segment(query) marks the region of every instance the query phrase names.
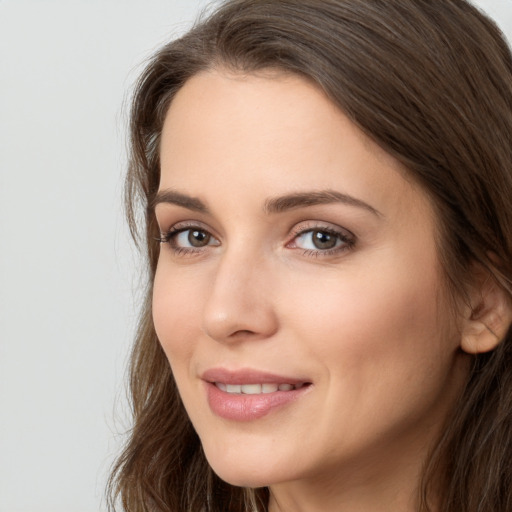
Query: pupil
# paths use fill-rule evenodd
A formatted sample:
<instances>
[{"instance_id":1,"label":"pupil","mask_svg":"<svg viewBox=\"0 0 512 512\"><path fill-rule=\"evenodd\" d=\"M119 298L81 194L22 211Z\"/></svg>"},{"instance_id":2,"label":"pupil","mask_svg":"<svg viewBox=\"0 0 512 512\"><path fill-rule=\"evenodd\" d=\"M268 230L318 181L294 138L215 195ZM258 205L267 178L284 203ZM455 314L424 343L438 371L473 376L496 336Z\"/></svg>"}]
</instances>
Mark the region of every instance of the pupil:
<instances>
[{"instance_id":1,"label":"pupil","mask_svg":"<svg viewBox=\"0 0 512 512\"><path fill-rule=\"evenodd\" d=\"M210 239L210 235L202 231L194 230L189 231L188 239L189 243L194 247L202 247L207 245Z\"/></svg>"},{"instance_id":2,"label":"pupil","mask_svg":"<svg viewBox=\"0 0 512 512\"><path fill-rule=\"evenodd\" d=\"M337 237L324 231L313 231L313 243L317 249L329 249L335 247L337 241Z\"/></svg>"}]
</instances>

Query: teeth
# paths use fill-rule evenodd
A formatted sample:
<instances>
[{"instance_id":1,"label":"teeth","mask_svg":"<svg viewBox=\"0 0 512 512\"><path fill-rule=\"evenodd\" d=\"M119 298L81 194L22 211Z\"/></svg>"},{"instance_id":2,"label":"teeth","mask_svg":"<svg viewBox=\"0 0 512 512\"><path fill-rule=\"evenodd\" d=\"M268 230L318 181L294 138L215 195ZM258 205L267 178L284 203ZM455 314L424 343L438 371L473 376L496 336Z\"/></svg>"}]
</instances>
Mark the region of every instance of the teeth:
<instances>
[{"instance_id":1,"label":"teeth","mask_svg":"<svg viewBox=\"0 0 512 512\"><path fill-rule=\"evenodd\" d=\"M242 385L241 388L241 392L244 394L260 394L262 391L262 386L259 384L248 384L246 385Z\"/></svg>"},{"instance_id":2,"label":"teeth","mask_svg":"<svg viewBox=\"0 0 512 512\"><path fill-rule=\"evenodd\" d=\"M222 391L234 394L243 394L254 395L263 393L265 394L280 391L289 391L303 387L303 383L295 385L286 383L284 384L267 383L261 384L246 384L242 385L236 384L228 384L217 382L214 384Z\"/></svg>"}]
</instances>

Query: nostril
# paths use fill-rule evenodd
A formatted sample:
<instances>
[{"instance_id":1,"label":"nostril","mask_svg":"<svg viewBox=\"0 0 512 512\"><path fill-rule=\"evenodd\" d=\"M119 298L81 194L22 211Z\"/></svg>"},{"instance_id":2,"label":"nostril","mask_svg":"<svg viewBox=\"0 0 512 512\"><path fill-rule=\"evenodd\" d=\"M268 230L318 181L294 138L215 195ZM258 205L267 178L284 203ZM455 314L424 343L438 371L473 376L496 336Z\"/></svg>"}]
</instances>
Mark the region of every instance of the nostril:
<instances>
[{"instance_id":1,"label":"nostril","mask_svg":"<svg viewBox=\"0 0 512 512\"><path fill-rule=\"evenodd\" d=\"M242 336L248 336L257 334L253 331L249 330L239 330L231 334L231 337Z\"/></svg>"}]
</instances>

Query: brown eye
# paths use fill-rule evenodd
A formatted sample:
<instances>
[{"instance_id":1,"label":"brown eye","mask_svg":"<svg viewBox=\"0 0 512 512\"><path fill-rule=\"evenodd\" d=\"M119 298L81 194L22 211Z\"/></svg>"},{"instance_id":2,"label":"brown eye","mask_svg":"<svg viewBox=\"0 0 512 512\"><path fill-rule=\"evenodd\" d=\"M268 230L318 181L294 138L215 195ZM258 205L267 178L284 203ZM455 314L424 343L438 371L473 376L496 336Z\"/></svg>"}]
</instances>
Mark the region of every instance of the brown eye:
<instances>
[{"instance_id":1,"label":"brown eye","mask_svg":"<svg viewBox=\"0 0 512 512\"><path fill-rule=\"evenodd\" d=\"M332 249L338 244L339 236L335 234L320 230L313 230L312 233L312 242L315 248L321 250Z\"/></svg>"},{"instance_id":2,"label":"brown eye","mask_svg":"<svg viewBox=\"0 0 512 512\"><path fill-rule=\"evenodd\" d=\"M172 230L166 234L162 234L160 241L162 243L168 243L176 252L193 251L203 249L209 246L216 246L220 245L219 241L206 230L198 227L190 227L192 228L187 228Z\"/></svg>"},{"instance_id":3,"label":"brown eye","mask_svg":"<svg viewBox=\"0 0 512 512\"><path fill-rule=\"evenodd\" d=\"M298 233L294 239L292 247L306 250L305 254L314 255L318 257L323 256L331 256L352 248L355 242L355 237L346 230L341 228L333 229L321 227L306 229Z\"/></svg>"},{"instance_id":4,"label":"brown eye","mask_svg":"<svg viewBox=\"0 0 512 512\"><path fill-rule=\"evenodd\" d=\"M193 247L202 247L206 246L210 243L211 235L207 232L195 229L187 230L188 234L188 243Z\"/></svg>"}]
</instances>

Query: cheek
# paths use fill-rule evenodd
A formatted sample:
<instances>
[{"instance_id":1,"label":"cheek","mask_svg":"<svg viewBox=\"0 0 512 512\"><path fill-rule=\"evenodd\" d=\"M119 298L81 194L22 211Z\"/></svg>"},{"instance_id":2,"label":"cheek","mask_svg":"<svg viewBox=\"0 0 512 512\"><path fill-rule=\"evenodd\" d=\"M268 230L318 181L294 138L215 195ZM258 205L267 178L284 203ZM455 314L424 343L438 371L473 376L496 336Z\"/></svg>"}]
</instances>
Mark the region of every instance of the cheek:
<instances>
[{"instance_id":1,"label":"cheek","mask_svg":"<svg viewBox=\"0 0 512 512\"><path fill-rule=\"evenodd\" d=\"M451 400L449 393L455 360L456 332L451 319L445 312L450 310L441 306L439 286L440 280L435 264L418 268L397 264L398 272L385 272L385 268L376 266L364 273L347 272L342 279L320 280L321 286L306 299L295 296L288 311L289 325L293 325L293 337L297 342L296 351L315 363L322 394L320 403L322 414L318 414L317 429L342 439L332 456L346 449L355 453L370 439L382 439L383 434L397 440L413 425L421 425L427 431L443 415ZM315 289L308 285L302 281L303 289ZM341 433L333 433L333 425ZM350 420L345 417L350 410Z\"/></svg>"},{"instance_id":2,"label":"cheek","mask_svg":"<svg viewBox=\"0 0 512 512\"><path fill-rule=\"evenodd\" d=\"M194 333L200 331L200 323L198 323L198 308L201 301L201 287L198 279L185 279L181 276L179 271L173 271L164 263L159 262L154 282L152 308L153 320L157 336L173 368L173 372L179 371L178 365L181 361L190 359L195 348L191 341L194 337Z\"/></svg>"},{"instance_id":3,"label":"cheek","mask_svg":"<svg viewBox=\"0 0 512 512\"><path fill-rule=\"evenodd\" d=\"M354 368L355 378L364 375L364 368L371 372L378 368L392 368L397 372L413 374L420 368L425 373L439 358L446 357L453 348L447 346L453 336L452 322L446 314L442 319L440 304L440 279L435 264L431 261L429 266L403 265L399 262L389 267L374 265L363 272L349 271L336 279L322 279L315 292L306 297L295 296L288 312L295 326L297 337L306 343L312 357L319 358L329 363L336 360L346 373ZM301 288L314 290L313 283L304 283Z\"/></svg>"}]
</instances>

